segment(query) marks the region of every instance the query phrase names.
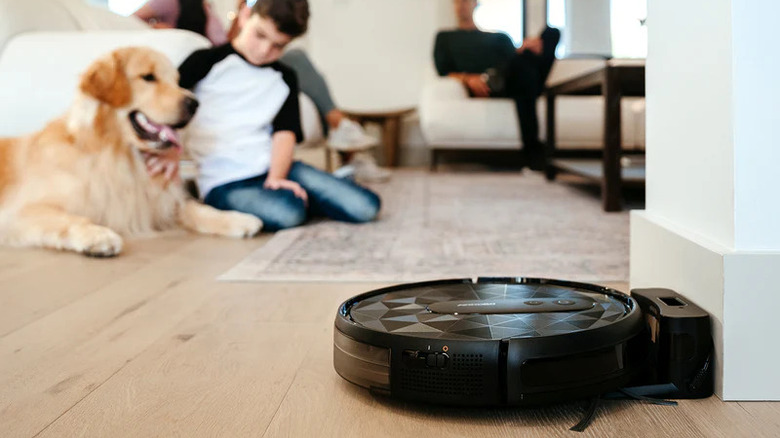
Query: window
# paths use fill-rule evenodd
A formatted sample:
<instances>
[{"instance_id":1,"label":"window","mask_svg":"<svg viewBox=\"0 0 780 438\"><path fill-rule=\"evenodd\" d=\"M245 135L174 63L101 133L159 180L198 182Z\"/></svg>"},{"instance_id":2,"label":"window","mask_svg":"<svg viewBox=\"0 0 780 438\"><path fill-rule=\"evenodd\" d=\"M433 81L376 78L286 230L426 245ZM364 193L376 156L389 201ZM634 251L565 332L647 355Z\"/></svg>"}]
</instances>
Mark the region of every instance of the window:
<instances>
[{"instance_id":1,"label":"window","mask_svg":"<svg viewBox=\"0 0 780 438\"><path fill-rule=\"evenodd\" d=\"M566 22L566 17L565 0L547 0L547 22L549 26L559 29L563 33L565 32ZM560 59L565 57L568 52L566 45L566 39L562 37L556 49L556 57Z\"/></svg>"},{"instance_id":2,"label":"window","mask_svg":"<svg viewBox=\"0 0 780 438\"><path fill-rule=\"evenodd\" d=\"M523 23L524 19L523 14L523 0L480 0L474 14L474 21L478 28L484 31L493 31L506 33L513 41L516 47L522 46L523 36Z\"/></svg>"},{"instance_id":3,"label":"window","mask_svg":"<svg viewBox=\"0 0 780 438\"><path fill-rule=\"evenodd\" d=\"M647 9L646 0L622 0L618 1L612 0L611 7L611 30L612 52L614 57L623 58L642 58L647 56L647 28L645 24L647 16Z\"/></svg>"},{"instance_id":4,"label":"window","mask_svg":"<svg viewBox=\"0 0 780 438\"><path fill-rule=\"evenodd\" d=\"M562 58L581 53L571 53L585 46L590 50L596 49L595 53L607 55L618 58L644 58L647 53L647 29L645 23L647 15L647 0L600 0L591 4L576 2L572 0L547 0L547 25L558 28L564 36L557 47L556 56ZM601 33L606 27L609 33Z\"/></svg>"}]
</instances>

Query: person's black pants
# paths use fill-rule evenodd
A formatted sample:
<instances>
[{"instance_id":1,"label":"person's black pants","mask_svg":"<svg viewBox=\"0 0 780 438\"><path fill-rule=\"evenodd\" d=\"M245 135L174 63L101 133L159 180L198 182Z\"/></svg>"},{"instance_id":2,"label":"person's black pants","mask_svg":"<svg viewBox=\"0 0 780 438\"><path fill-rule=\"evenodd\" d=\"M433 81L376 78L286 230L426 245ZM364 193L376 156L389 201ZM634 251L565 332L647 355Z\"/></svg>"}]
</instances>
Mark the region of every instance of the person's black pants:
<instances>
[{"instance_id":1,"label":"person's black pants","mask_svg":"<svg viewBox=\"0 0 780 438\"><path fill-rule=\"evenodd\" d=\"M537 100L544 90L545 83L555 59L554 52L560 38L560 31L549 27L542 33L543 49L542 55L536 55L526 51L513 57L504 70L505 89L496 96L512 98L515 102L523 147L524 155L528 164L538 168L544 161L544 149L539 139L539 126L536 105Z\"/></svg>"},{"instance_id":2,"label":"person's black pants","mask_svg":"<svg viewBox=\"0 0 780 438\"><path fill-rule=\"evenodd\" d=\"M526 52L513 57L506 69L505 78L505 89L502 96L511 98L515 101L520 131L524 149L530 152L539 147L539 134L538 117L536 109L536 102L543 90L543 82L537 57L531 55Z\"/></svg>"}]
</instances>

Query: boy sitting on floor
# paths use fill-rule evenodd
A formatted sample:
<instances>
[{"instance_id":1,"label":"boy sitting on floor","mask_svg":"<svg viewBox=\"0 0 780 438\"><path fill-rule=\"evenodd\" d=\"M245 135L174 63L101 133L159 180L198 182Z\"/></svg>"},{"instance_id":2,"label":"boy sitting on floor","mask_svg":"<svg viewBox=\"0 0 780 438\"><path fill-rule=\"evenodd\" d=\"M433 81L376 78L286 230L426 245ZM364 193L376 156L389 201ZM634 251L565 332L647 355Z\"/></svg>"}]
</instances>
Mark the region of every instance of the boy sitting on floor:
<instances>
[{"instance_id":1,"label":"boy sitting on floor","mask_svg":"<svg viewBox=\"0 0 780 438\"><path fill-rule=\"evenodd\" d=\"M263 220L265 229L273 231L301 225L310 215L319 215L342 221L360 223L373 220L379 212L381 201L375 193L350 181L338 178L292 159L295 145L302 140L297 79L293 71L277 62L287 44L306 31L309 14L308 0L258 0L252 7L242 6L238 18L241 29L238 35L227 44L194 52L180 66L180 85L195 92L200 102L200 108L190 125L188 149L199 166L198 189L205 203L219 209L239 211L255 215Z\"/></svg>"}]
</instances>

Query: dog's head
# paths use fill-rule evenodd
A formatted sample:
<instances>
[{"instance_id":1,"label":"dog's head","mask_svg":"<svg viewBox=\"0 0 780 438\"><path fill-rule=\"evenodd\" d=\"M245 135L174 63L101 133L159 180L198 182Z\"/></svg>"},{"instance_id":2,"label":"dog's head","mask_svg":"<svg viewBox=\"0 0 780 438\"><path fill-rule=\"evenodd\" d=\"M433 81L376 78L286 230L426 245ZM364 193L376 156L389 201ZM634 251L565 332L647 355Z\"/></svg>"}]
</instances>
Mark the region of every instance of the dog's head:
<instances>
[{"instance_id":1,"label":"dog's head","mask_svg":"<svg viewBox=\"0 0 780 438\"><path fill-rule=\"evenodd\" d=\"M178 71L164 55L152 49L129 47L116 50L94 62L82 76L79 88L82 93L107 105L119 115L120 129L127 135L123 135L132 146L142 151L149 151L181 146L176 130L186 126L197 110L198 103L192 93L178 86Z\"/></svg>"}]
</instances>

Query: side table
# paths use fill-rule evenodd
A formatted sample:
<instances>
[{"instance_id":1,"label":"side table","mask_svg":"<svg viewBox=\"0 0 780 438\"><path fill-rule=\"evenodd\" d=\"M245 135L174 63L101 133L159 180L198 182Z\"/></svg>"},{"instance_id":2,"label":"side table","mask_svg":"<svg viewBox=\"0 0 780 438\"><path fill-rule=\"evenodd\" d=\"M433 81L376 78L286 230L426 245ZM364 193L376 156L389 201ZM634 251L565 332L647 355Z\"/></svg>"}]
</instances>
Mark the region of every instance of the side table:
<instances>
[{"instance_id":1,"label":"side table","mask_svg":"<svg viewBox=\"0 0 780 438\"><path fill-rule=\"evenodd\" d=\"M416 107L404 107L399 109L374 111L350 110L342 110L346 116L356 121L362 125L368 122L378 123L382 128L382 144L384 149L385 159L385 166L394 167L398 166L398 155L400 135L400 124L401 118L415 111Z\"/></svg>"},{"instance_id":2,"label":"side table","mask_svg":"<svg viewBox=\"0 0 780 438\"><path fill-rule=\"evenodd\" d=\"M625 167L621 165L622 150L621 127L621 97L626 96L644 97L645 93L645 70L644 61L626 60L610 60L603 68L577 76L546 89L547 107L547 156L546 175L549 180L553 180L557 171L574 173L601 182L601 189L603 210L609 212L622 210L622 187L624 183L644 184L644 164L634 167ZM589 160L567 160L555 159L556 140L555 135L555 98L561 95L603 95L605 103L604 147L600 163Z\"/></svg>"}]
</instances>

